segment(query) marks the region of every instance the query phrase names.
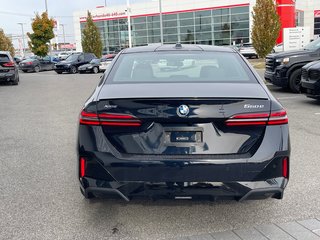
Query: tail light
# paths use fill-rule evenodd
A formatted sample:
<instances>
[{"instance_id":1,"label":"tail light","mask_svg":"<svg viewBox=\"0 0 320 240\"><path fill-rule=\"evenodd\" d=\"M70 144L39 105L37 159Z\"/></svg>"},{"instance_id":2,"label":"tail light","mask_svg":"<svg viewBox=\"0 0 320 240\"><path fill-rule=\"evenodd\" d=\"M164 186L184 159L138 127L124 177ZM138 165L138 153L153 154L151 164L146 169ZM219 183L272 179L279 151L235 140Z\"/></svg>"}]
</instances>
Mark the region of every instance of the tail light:
<instances>
[{"instance_id":1,"label":"tail light","mask_svg":"<svg viewBox=\"0 0 320 240\"><path fill-rule=\"evenodd\" d=\"M81 157L80 160L80 165L79 163L80 167L79 171L80 169L80 177L84 177L85 175L86 166L86 162L85 158Z\"/></svg>"},{"instance_id":2,"label":"tail light","mask_svg":"<svg viewBox=\"0 0 320 240\"><path fill-rule=\"evenodd\" d=\"M226 125L229 126L243 126L270 125L277 125L288 124L288 119L287 114L285 110L282 110L278 111L274 111L270 113L252 113L238 114L233 116L226 121Z\"/></svg>"},{"instance_id":3,"label":"tail light","mask_svg":"<svg viewBox=\"0 0 320 240\"><path fill-rule=\"evenodd\" d=\"M2 65L5 67L14 67L15 65L15 63L13 62L8 62Z\"/></svg>"},{"instance_id":4,"label":"tail light","mask_svg":"<svg viewBox=\"0 0 320 240\"><path fill-rule=\"evenodd\" d=\"M268 125L275 125L288 124L288 119L287 114L285 110L280 110L282 111L271 112L268 123Z\"/></svg>"},{"instance_id":5,"label":"tail light","mask_svg":"<svg viewBox=\"0 0 320 240\"><path fill-rule=\"evenodd\" d=\"M287 157L285 157L282 161L282 175L284 178L288 178L289 176L289 162Z\"/></svg>"},{"instance_id":6,"label":"tail light","mask_svg":"<svg viewBox=\"0 0 320 240\"><path fill-rule=\"evenodd\" d=\"M141 121L134 116L126 114L107 114L105 113L99 114L82 111L80 115L80 124L85 125L95 125L112 126L133 127L137 127L141 126Z\"/></svg>"}]
</instances>

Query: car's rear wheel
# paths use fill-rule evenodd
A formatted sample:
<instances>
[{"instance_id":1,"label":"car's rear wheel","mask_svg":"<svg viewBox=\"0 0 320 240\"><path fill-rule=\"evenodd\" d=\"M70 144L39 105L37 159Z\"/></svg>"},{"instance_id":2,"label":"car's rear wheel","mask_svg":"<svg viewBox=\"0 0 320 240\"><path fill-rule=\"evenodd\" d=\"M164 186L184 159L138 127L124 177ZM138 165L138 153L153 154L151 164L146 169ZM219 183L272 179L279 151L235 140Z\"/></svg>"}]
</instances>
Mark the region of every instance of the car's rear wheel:
<instances>
[{"instance_id":1,"label":"car's rear wheel","mask_svg":"<svg viewBox=\"0 0 320 240\"><path fill-rule=\"evenodd\" d=\"M74 74L77 73L77 70L75 66L71 66L70 71L70 73Z\"/></svg>"},{"instance_id":2,"label":"car's rear wheel","mask_svg":"<svg viewBox=\"0 0 320 240\"><path fill-rule=\"evenodd\" d=\"M41 68L40 70L40 66L36 66L35 65L34 70L36 73L40 72Z\"/></svg>"},{"instance_id":3,"label":"car's rear wheel","mask_svg":"<svg viewBox=\"0 0 320 240\"><path fill-rule=\"evenodd\" d=\"M293 71L291 75L290 74L289 85L290 90L294 93L298 93L300 92L301 78L301 69L296 69L298 70Z\"/></svg>"},{"instance_id":4,"label":"car's rear wheel","mask_svg":"<svg viewBox=\"0 0 320 240\"><path fill-rule=\"evenodd\" d=\"M95 67L92 69L93 73L97 74L99 71L98 67Z\"/></svg>"}]
</instances>

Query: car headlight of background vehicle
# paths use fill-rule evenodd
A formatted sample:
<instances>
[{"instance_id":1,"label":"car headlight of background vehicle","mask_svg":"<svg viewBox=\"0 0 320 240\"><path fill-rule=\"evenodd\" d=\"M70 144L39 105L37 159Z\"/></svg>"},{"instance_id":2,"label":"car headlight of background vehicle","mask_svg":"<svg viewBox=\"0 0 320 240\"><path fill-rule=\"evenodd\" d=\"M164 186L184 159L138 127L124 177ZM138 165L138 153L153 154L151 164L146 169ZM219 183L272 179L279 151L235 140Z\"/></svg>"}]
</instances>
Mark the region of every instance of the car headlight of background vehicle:
<instances>
[{"instance_id":1,"label":"car headlight of background vehicle","mask_svg":"<svg viewBox=\"0 0 320 240\"><path fill-rule=\"evenodd\" d=\"M276 58L276 62L281 63L281 65L285 65L285 64L289 63L290 59L291 58L286 57L288 58L285 58L281 59L283 58L277 59Z\"/></svg>"}]
</instances>

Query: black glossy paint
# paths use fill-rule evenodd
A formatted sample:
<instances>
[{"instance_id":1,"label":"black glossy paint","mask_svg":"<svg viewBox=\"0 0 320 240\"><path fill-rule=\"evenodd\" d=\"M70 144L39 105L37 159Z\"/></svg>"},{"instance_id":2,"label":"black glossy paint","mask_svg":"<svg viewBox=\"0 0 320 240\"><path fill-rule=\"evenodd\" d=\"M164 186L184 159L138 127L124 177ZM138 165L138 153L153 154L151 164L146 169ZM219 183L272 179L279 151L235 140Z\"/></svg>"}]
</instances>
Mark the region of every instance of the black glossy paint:
<instances>
[{"instance_id":1,"label":"black glossy paint","mask_svg":"<svg viewBox=\"0 0 320 240\"><path fill-rule=\"evenodd\" d=\"M290 155L289 129L287 125L239 127L225 126L225 120L238 113L269 112L283 108L270 93L256 73L249 65L247 69L258 82L254 84L191 83L153 84L105 84L116 61L117 56L104 75L103 79L85 105L84 111L98 113L130 114L141 120L141 127L120 127L79 125L78 156L86 159L86 177L79 178L83 194L87 197L100 193L113 193L127 200L131 197L145 196L154 197L168 197L172 198L205 196L210 198L225 197L239 200L270 197L281 198L288 179L282 176L282 160ZM158 48L148 46L144 48L126 50L119 54L129 54L136 51L169 51L175 51L171 45ZM187 142L173 142L171 133L184 137L188 135L192 137L192 133L202 133L201 138L195 137ZM190 109L188 116L182 118L177 115L177 108L182 104L188 105ZM206 51L234 51L229 49L205 46ZM260 109L245 108L245 104L260 105ZM190 46L190 51L203 51L202 47ZM184 50L188 50L189 46L183 46ZM245 64L248 62L241 57Z\"/></svg>"},{"instance_id":2,"label":"black glossy paint","mask_svg":"<svg viewBox=\"0 0 320 240\"><path fill-rule=\"evenodd\" d=\"M315 61L305 65L302 69L302 78L301 82L302 92L306 94L307 97L315 99L320 99L320 61Z\"/></svg>"},{"instance_id":3,"label":"black glossy paint","mask_svg":"<svg viewBox=\"0 0 320 240\"><path fill-rule=\"evenodd\" d=\"M270 101L263 99L198 99L176 98L174 99L146 99L136 100L132 99L112 100L101 100L97 105L98 113L124 113L133 115L140 119L143 123L141 127L132 129L125 131L121 128L117 128L104 126L103 130L107 138L117 150L122 153L137 154L180 154L184 155L195 154L241 154L255 151L257 143L260 141L265 130L265 126L247 127L227 127L224 122L228 118L239 113L251 112L253 110L244 108L247 104L257 104L265 107L258 109L262 112L270 112ZM200 141L195 143L177 142L172 142L170 138L173 132L194 132L198 131L202 136ZM187 117L182 118L177 115L177 108L182 104L189 106L190 111ZM116 109L105 111L105 105L116 105Z\"/></svg>"}]
</instances>

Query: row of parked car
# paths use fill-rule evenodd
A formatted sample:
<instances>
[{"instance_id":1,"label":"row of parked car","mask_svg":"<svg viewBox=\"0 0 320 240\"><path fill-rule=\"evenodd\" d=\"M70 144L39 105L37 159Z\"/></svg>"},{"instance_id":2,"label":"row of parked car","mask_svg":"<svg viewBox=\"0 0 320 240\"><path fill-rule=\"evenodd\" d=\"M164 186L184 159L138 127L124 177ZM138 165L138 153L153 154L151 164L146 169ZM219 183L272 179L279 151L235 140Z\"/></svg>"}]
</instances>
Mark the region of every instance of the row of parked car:
<instances>
[{"instance_id":1,"label":"row of parked car","mask_svg":"<svg viewBox=\"0 0 320 240\"><path fill-rule=\"evenodd\" d=\"M105 71L108 65L112 60L116 54L110 54L103 57L99 59L94 54L90 53L83 53L77 52L69 55L66 59L61 61L60 57L54 56L48 56L41 58L42 57L33 56L19 62L19 69L24 72L37 72L42 71L53 70L59 74L64 72L73 73L73 74L78 72L80 73L89 72L96 73L100 72Z\"/></svg>"}]
</instances>

